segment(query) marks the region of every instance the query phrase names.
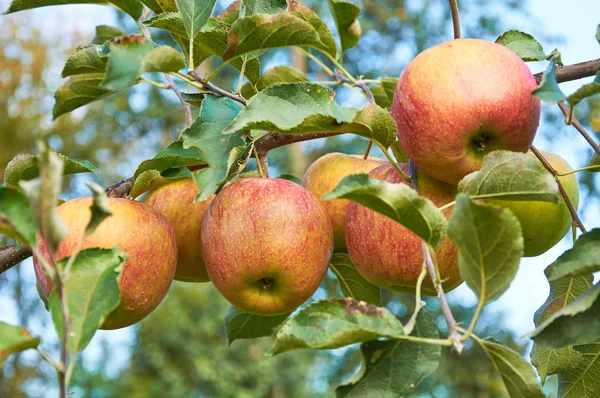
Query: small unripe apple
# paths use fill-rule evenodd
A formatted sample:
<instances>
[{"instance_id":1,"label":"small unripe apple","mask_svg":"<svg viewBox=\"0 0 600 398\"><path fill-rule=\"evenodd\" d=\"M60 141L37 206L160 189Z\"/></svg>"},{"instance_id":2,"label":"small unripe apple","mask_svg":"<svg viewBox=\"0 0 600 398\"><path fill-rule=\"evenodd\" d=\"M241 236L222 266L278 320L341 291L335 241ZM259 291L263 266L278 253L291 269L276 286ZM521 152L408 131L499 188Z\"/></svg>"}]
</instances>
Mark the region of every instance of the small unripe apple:
<instances>
[{"instance_id":1,"label":"small unripe apple","mask_svg":"<svg viewBox=\"0 0 600 398\"><path fill-rule=\"evenodd\" d=\"M164 217L145 204L128 199L108 198L108 204L113 214L105 219L92 234L85 238L83 249L92 248L110 248L117 246L129 256L124 265L119 283L121 304L103 321L101 329L116 329L129 326L140 321L153 311L162 301L171 285L175 272L177 261L177 246L174 232ZM67 201L57 208L58 215L65 223L68 229L68 234L61 242L56 252L57 260L70 256L81 240L91 216L92 198L81 198ZM34 267L39 288L44 296L48 298L53 288L52 282L46 274L38 259L34 257ZM41 241L39 246L41 254L50 262L47 246Z\"/></svg>"},{"instance_id":2,"label":"small unripe apple","mask_svg":"<svg viewBox=\"0 0 600 398\"><path fill-rule=\"evenodd\" d=\"M421 239L410 230L393 220L368 208L353 202L348 207L346 218L346 243L349 255L356 269L366 280L375 285L402 292L414 293L418 278L423 266L423 259ZM447 237L435 253L444 288L448 292L462 283L459 272L457 249ZM434 179L417 170L417 185L420 195L431 200L438 207L454 201L457 191L457 187ZM393 183L406 183L393 166L388 164L376 168L369 173L370 177ZM429 295L436 295L435 289L428 275L423 282L421 293ZM408 174L410 168L405 164L400 164L401 169ZM450 217L452 209L445 209L444 216Z\"/></svg>"},{"instance_id":3,"label":"small unripe apple","mask_svg":"<svg viewBox=\"0 0 600 398\"><path fill-rule=\"evenodd\" d=\"M323 195L333 190L344 177L352 174L367 173L376 167L389 163L381 159L370 157L364 160L362 155L350 155L339 153L329 153L316 160L307 170L302 180L302 185L318 199ZM332 222L334 237L334 252L345 252L346 248L344 232L344 228L346 212L350 201L345 199L333 199L335 200L321 201L321 204L328 214Z\"/></svg>"},{"instance_id":4,"label":"small unripe apple","mask_svg":"<svg viewBox=\"0 0 600 398\"><path fill-rule=\"evenodd\" d=\"M516 201L486 200L485 203L492 203L511 210L518 219L521 225L524 242L524 257L531 257L539 255L547 251L558 243L568 232L572 224L572 219L568 208L562 197L559 203L536 201ZM575 174L558 177L574 207L578 209L579 199L579 188L577 179ZM544 151L540 151L554 169L561 173L567 172L572 170L568 163L558 155ZM531 152L529 156L535 157Z\"/></svg>"},{"instance_id":5,"label":"small unripe apple","mask_svg":"<svg viewBox=\"0 0 600 398\"><path fill-rule=\"evenodd\" d=\"M316 291L328 268L333 246L333 234L330 220L317 199L300 185L281 179L259 178L243 178L224 188L215 198L209 207L202 223L202 247L206 269L214 285L231 304L243 311L261 315L272 315L283 314L294 310L309 298Z\"/></svg>"},{"instance_id":6,"label":"small unripe apple","mask_svg":"<svg viewBox=\"0 0 600 398\"><path fill-rule=\"evenodd\" d=\"M396 121L398 129L398 138L404 150L420 169L434 178L456 185L465 175L480 169L484 156L492 151L501 149L527 153L534 138L540 120L540 100L532 96L532 91L537 88L536 80L528 68L516 53L501 45L478 39L457 39L434 46L419 54L404 70L397 84L392 105L392 115Z\"/></svg>"},{"instance_id":7,"label":"small unripe apple","mask_svg":"<svg viewBox=\"0 0 600 398\"><path fill-rule=\"evenodd\" d=\"M210 280L204 266L201 247L201 224L208 206L213 199L214 195L203 201L197 203L193 202L199 191L192 178L179 180L161 187L153 191L143 201L164 216L172 227L176 235L178 248L178 260L175 280L190 282L206 282Z\"/></svg>"}]
</instances>

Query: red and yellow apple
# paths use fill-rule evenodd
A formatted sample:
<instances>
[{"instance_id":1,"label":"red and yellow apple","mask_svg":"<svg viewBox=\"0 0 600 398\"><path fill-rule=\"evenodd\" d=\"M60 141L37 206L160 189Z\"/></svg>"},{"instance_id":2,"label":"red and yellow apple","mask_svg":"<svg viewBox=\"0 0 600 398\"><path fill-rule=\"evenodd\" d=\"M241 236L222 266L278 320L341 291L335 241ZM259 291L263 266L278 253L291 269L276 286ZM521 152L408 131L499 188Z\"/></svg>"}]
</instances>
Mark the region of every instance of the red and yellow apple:
<instances>
[{"instance_id":1,"label":"red and yellow apple","mask_svg":"<svg viewBox=\"0 0 600 398\"><path fill-rule=\"evenodd\" d=\"M533 201L518 201L486 200L485 203L492 203L511 210L518 219L521 225L524 242L524 256L531 257L542 254L557 244L567 233L573 222L568 208L561 196L560 203ZM558 177L576 210L579 203L579 186L575 174ZM572 170L568 163L558 155L543 151L539 151L559 173L564 173ZM528 155L534 157L533 153Z\"/></svg>"},{"instance_id":2,"label":"red and yellow apple","mask_svg":"<svg viewBox=\"0 0 600 398\"><path fill-rule=\"evenodd\" d=\"M535 79L523 61L512 51L501 45L478 39L457 39L437 45L422 52L405 68L397 84L392 105L392 115L397 124L399 141L407 154L419 168L432 177L456 185L465 175L480 169L483 157L491 151L502 149L527 153L534 138L540 120L540 100L532 96L532 92L537 86Z\"/></svg>"},{"instance_id":3,"label":"red and yellow apple","mask_svg":"<svg viewBox=\"0 0 600 398\"><path fill-rule=\"evenodd\" d=\"M414 293L418 278L423 266L423 259L421 239L410 230L393 220L368 208L353 202L348 207L346 218L345 234L348 253L356 269L366 280L375 285L402 292ZM462 283L459 272L457 249L447 237L436 251L436 256L444 289L448 292ZM421 171L417 171L417 185L420 195L431 200L438 207L453 201L456 195L456 186L433 179ZM388 164L376 168L369 173L370 177L392 183L406 183L392 165ZM424 281L421 290L423 294L436 295L431 279L427 277ZM408 174L409 168L407 164L400 164L401 169ZM452 209L446 209L443 214L449 219Z\"/></svg>"},{"instance_id":4,"label":"red and yellow apple","mask_svg":"<svg viewBox=\"0 0 600 398\"><path fill-rule=\"evenodd\" d=\"M376 167L389 163L381 159L370 157L366 159L358 155L350 155L339 153L329 153L316 160L307 170L302 180L302 185L318 199L323 195L333 190L344 177L352 174L367 173ZM332 223L334 235L334 252L345 252L346 248L344 232L344 228L346 212L350 201L345 199L333 199L335 200L320 201L322 206L328 214Z\"/></svg>"},{"instance_id":5,"label":"red and yellow apple","mask_svg":"<svg viewBox=\"0 0 600 398\"><path fill-rule=\"evenodd\" d=\"M242 178L225 187L215 198L209 207L202 223L202 249L206 269L214 285L232 305L246 312L262 315L272 315L283 314L294 310L309 298L316 291L328 268L333 247L333 233L330 220L317 199L300 185L281 179L259 178Z\"/></svg>"},{"instance_id":6,"label":"red and yellow apple","mask_svg":"<svg viewBox=\"0 0 600 398\"><path fill-rule=\"evenodd\" d=\"M177 261L177 245L174 232L164 217L145 204L127 199L108 198L108 204L113 214L105 219L84 241L83 248L111 248L115 246L130 256L124 265L119 284L121 299L119 306L103 321L101 329L116 329L129 326L140 321L153 311L162 301L171 285L175 272ZM81 240L91 216L92 198L81 198L67 201L57 208L58 215L65 223L68 229L68 234L61 242L56 253L57 260L70 256ZM52 283L37 258L34 258L34 266L38 285L43 295L48 298L53 288ZM47 247L42 240L39 251L46 260L50 261Z\"/></svg>"},{"instance_id":7,"label":"red and yellow apple","mask_svg":"<svg viewBox=\"0 0 600 398\"><path fill-rule=\"evenodd\" d=\"M176 235L178 250L178 260L175 280L190 282L206 282L210 280L204 266L201 247L201 224L205 213L214 195L203 201L197 203L193 202L199 191L194 181L190 178L177 181L163 186L153 191L143 201L164 216L172 227Z\"/></svg>"}]
</instances>

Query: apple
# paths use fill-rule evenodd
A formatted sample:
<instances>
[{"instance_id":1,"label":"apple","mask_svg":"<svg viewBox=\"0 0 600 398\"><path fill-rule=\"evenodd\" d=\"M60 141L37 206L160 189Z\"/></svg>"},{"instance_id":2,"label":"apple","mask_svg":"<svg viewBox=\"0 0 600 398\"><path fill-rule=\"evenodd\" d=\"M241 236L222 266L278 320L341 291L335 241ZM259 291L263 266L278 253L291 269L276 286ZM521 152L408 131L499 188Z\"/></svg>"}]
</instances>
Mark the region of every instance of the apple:
<instances>
[{"instance_id":1,"label":"apple","mask_svg":"<svg viewBox=\"0 0 600 398\"><path fill-rule=\"evenodd\" d=\"M103 321L101 329L116 329L129 326L140 321L153 311L162 301L171 285L175 272L177 261L177 245L174 231L163 216L145 204L128 199L108 198L108 204L113 214L105 219L92 234L85 238L83 249L96 247L103 248L117 247L130 256L124 265L119 284L121 299L119 306ZM85 229L91 217L92 198L81 198L67 201L57 208L58 215L65 223L68 229L68 234L61 242L56 253L57 260L70 256L83 237ZM54 286L36 257L34 257L34 267L38 285L43 295L48 298ZM47 246L42 241L39 246L41 254L50 262Z\"/></svg>"},{"instance_id":2,"label":"apple","mask_svg":"<svg viewBox=\"0 0 600 398\"><path fill-rule=\"evenodd\" d=\"M457 39L437 45L422 52L405 68L397 84L392 105L392 115L397 124L399 141L410 159L428 175L447 183L456 184L466 175L481 168L483 157L491 151L502 149L527 153L533 141L540 117L540 100L532 96L532 92L537 86L535 79L523 61L512 51L501 45L479 39Z\"/></svg>"},{"instance_id":3,"label":"apple","mask_svg":"<svg viewBox=\"0 0 600 398\"><path fill-rule=\"evenodd\" d=\"M567 205L561 197L560 204L550 202L532 201L518 201L486 200L485 203L492 203L506 208L512 211L521 224L524 241L524 257L532 257L542 254L557 244L567 233L571 227L572 221ZM579 186L575 174L558 177L572 203L577 210L579 202ZM558 155L543 151L539 151L560 174L572 170L568 163ZM531 152L530 156L535 157Z\"/></svg>"},{"instance_id":4,"label":"apple","mask_svg":"<svg viewBox=\"0 0 600 398\"><path fill-rule=\"evenodd\" d=\"M216 288L234 306L241 310L258 315L276 315L291 312L312 296L323 279L329 265L333 247L333 233L331 223L325 211L315 197L300 185L281 179L259 178L242 178L225 187L215 198L209 207L202 223L202 248L206 270Z\"/></svg>"},{"instance_id":5,"label":"apple","mask_svg":"<svg viewBox=\"0 0 600 398\"><path fill-rule=\"evenodd\" d=\"M339 153L329 153L316 160L308 169L302 179L302 185L318 199L323 195L333 190L344 177L352 174L367 173L376 167L389 163L381 159L370 157L364 160L362 155L350 155ZM350 201L345 199L336 199L327 201L319 201L330 217L332 223L334 235L334 252L345 252L346 248L344 232L344 228L346 212Z\"/></svg>"},{"instance_id":6,"label":"apple","mask_svg":"<svg viewBox=\"0 0 600 398\"><path fill-rule=\"evenodd\" d=\"M348 253L357 271L368 281L374 285L401 292L415 293L416 283L423 266L423 259L421 239L410 230L393 220L353 201L348 207L346 218L345 236ZM459 272L457 249L447 237L436 251L436 257L444 289L450 291L462 283ZM431 200L438 207L454 201L457 191L456 186L439 181L417 170L417 185L420 195ZM371 178L383 180L392 183L406 183L392 165L388 164L377 167L369 173ZM432 280L427 276L422 285L421 293L428 295L436 295ZM398 164L403 171L409 175L408 164ZM443 210L446 218L450 217L452 209Z\"/></svg>"},{"instance_id":7,"label":"apple","mask_svg":"<svg viewBox=\"0 0 600 398\"><path fill-rule=\"evenodd\" d=\"M178 248L178 261L175 276L175 280L190 282L206 282L210 280L204 266L201 247L201 224L207 209L213 199L214 195L203 201L197 203L193 202L199 191L192 178L175 181L152 191L143 201L164 216L172 227L176 236Z\"/></svg>"}]
</instances>

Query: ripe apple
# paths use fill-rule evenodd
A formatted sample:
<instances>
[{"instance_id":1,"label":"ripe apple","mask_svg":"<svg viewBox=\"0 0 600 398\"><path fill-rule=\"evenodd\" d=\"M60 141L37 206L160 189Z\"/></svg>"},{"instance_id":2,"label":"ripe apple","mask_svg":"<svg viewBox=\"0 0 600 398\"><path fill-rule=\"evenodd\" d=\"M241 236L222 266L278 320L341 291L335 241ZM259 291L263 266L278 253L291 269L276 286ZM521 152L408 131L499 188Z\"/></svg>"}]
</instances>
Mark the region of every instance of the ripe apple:
<instances>
[{"instance_id":1,"label":"ripe apple","mask_svg":"<svg viewBox=\"0 0 600 398\"><path fill-rule=\"evenodd\" d=\"M510 209L520 222L524 240L524 256L531 257L544 253L558 243L568 232L572 223L571 215L562 197L559 205L551 202L531 201L518 201L486 200L486 203L492 203ZM579 186L575 174L558 177L576 210L579 203ZM543 151L539 151L558 172L563 173L572 170L568 163L558 155ZM533 157L532 153L528 154Z\"/></svg>"},{"instance_id":2,"label":"ripe apple","mask_svg":"<svg viewBox=\"0 0 600 398\"><path fill-rule=\"evenodd\" d=\"M358 155L350 155L339 153L330 153L321 157L312 164L306 172L302 180L302 185L318 199L324 194L333 190L344 177L352 174L367 173L376 167L389 163L381 159L370 157L366 159ZM333 199L335 200L319 201L331 219L334 235L334 252L345 252L346 248L344 232L344 228L346 212L350 201L345 199Z\"/></svg>"},{"instance_id":3,"label":"ripe apple","mask_svg":"<svg viewBox=\"0 0 600 398\"><path fill-rule=\"evenodd\" d=\"M108 198L108 204L113 214L105 219L92 234L85 238L83 249L96 247L107 248L118 246L120 250L128 254L129 258L124 265L119 283L121 298L120 305L105 320L100 329L118 329L137 323L153 311L165 297L174 277L177 261L177 245L174 232L164 217L145 204L128 199ZM68 234L61 242L56 253L57 260L70 256L84 235L85 229L91 216L92 198L71 199L58 207L57 212L68 228ZM53 285L37 258L34 257L34 267L39 288L45 297L49 297ZM40 242L40 252L49 261L49 254L45 244Z\"/></svg>"},{"instance_id":4,"label":"ripe apple","mask_svg":"<svg viewBox=\"0 0 600 398\"><path fill-rule=\"evenodd\" d=\"M327 214L312 194L299 185L283 179L255 178L242 178L226 187L218 194L209 207L202 223L202 248L206 269L214 285L231 304L243 311L261 315L275 315L290 312L307 300L317 289L327 271L333 247L333 231Z\"/></svg>"},{"instance_id":5,"label":"ripe apple","mask_svg":"<svg viewBox=\"0 0 600 398\"><path fill-rule=\"evenodd\" d=\"M417 280L423 266L423 259L421 239L411 231L395 221L362 205L352 202L347 209L345 234L348 253L356 269L366 280L375 285L402 292L414 293ZM451 290L462 283L459 272L457 249L447 237L436 251L436 256L445 291ZM438 207L453 201L457 193L456 186L436 180L419 170L417 174L417 185L420 195L429 199ZM406 183L392 165L388 164L377 167L369 173L370 177L393 183ZM429 295L437 294L428 275L422 285L422 293ZM410 168L405 164L398 165L408 174ZM452 209L446 209L443 214L449 219Z\"/></svg>"},{"instance_id":6,"label":"ripe apple","mask_svg":"<svg viewBox=\"0 0 600 398\"><path fill-rule=\"evenodd\" d=\"M392 114L397 124L399 141L409 157L428 175L447 183L456 184L467 174L480 169L483 157L491 151L502 149L527 153L534 138L540 116L540 100L532 96L532 92L537 86L535 79L523 61L512 51L501 45L478 39L457 39L437 45L419 54L404 70L397 84L392 105Z\"/></svg>"},{"instance_id":7,"label":"ripe apple","mask_svg":"<svg viewBox=\"0 0 600 398\"><path fill-rule=\"evenodd\" d=\"M175 276L176 280L191 282L206 282L210 280L204 266L201 247L201 224L208 206L213 199L214 195L201 202L194 203L194 199L199 192L195 183L191 178L179 180L161 187L153 191L143 201L164 216L172 227L176 236L178 248L178 261Z\"/></svg>"}]
</instances>

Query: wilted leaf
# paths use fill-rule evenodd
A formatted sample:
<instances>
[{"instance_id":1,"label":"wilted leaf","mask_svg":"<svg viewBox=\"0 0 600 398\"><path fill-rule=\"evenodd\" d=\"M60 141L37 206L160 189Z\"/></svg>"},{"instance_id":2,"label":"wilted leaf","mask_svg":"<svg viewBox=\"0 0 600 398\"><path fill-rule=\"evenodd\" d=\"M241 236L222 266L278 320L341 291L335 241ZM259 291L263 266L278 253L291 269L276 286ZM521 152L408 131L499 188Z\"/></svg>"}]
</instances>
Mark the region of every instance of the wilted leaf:
<instances>
[{"instance_id":1,"label":"wilted leaf","mask_svg":"<svg viewBox=\"0 0 600 398\"><path fill-rule=\"evenodd\" d=\"M225 10L216 17L218 21L228 25L232 25L239 16L242 2L242 0L234 0L234 2L229 5ZM274 0L277 1L279 0Z\"/></svg>"},{"instance_id":2,"label":"wilted leaf","mask_svg":"<svg viewBox=\"0 0 600 398\"><path fill-rule=\"evenodd\" d=\"M381 306L380 298L381 292L379 287L371 284L361 276L352 263L348 254L344 253L337 253L332 256L330 268L335 274L341 289L345 297L351 297L358 301L362 301L379 306Z\"/></svg>"},{"instance_id":3,"label":"wilted leaf","mask_svg":"<svg viewBox=\"0 0 600 398\"><path fill-rule=\"evenodd\" d=\"M217 0L205 0L201 1L191 0L175 0L177 7L181 14L182 20L188 37L193 39L200 30L206 23L210 17L215 6Z\"/></svg>"},{"instance_id":4,"label":"wilted leaf","mask_svg":"<svg viewBox=\"0 0 600 398\"><path fill-rule=\"evenodd\" d=\"M341 43L342 52L355 46L360 38L361 32L361 28L358 19L361 12L361 8L352 2L340 0L329 0L329 4L336 23L337 28Z\"/></svg>"},{"instance_id":5,"label":"wilted leaf","mask_svg":"<svg viewBox=\"0 0 600 398\"><path fill-rule=\"evenodd\" d=\"M103 74L106 67L107 58L102 53L102 46L93 44L92 45L82 46L78 47L67 59L60 75L64 78L75 75L84 74L91 74L96 73Z\"/></svg>"},{"instance_id":6,"label":"wilted leaf","mask_svg":"<svg viewBox=\"0 0 600 398\"><path fill-rule=\"evenodd\" d=\"M523 241L520 224L516 217L508 210L491 205L478 205L466 195L460 194L457 198L455 207L449 222L448 235L458 249L460 274L477 296L486 303L497 299L509 286L516 274L523 251Z\"/></svg>"},{"instance_id":7,"label":"wilted leaf","mask_svg":"<svg viewBox=\"0 0 600 398\"><path fill-rule=\"evenodd\" d=\"M420 196L406 184L396 184L369 178L367 174L356 174L344 177L333 191L324 195L321 199L326 200L341 198L351 200L378 212L394 220L412 231L435 248L439 246L446 236L447 222L441 211L428 199Z\"/></svg>"},{"instance_id":8,"label":"wilted leaf","mask_svg":"<svg viewBox=\"0 0 600 398\"><path fill-rule=\"evenodd\" d=\"M139 175L148 170L156 170L161 172L170 168L184 166L192 166L206 163L205 159L197 148L192 147L184 148L183 141L177 140L172 143L162 150L153 158L142 162L138 167L134 174L134 178L138 178Z\"/></svg>"},{"instance_id":9,"label":"wilted leaf","mask_svg":"<svg viewBox=\"0 0 600 398\"><path fill-rule=\"evenodd\" d=\"M353 133L378 142L387 148L395 141L397 129L395 122L388 111L374 104L368 104L361 110L340 107L334 100L334 94L331 89L312 83L300 82L296 83L284 83L268 87L250 99L247 105L223 132L228 133L240 130L263 130L288 134L300 134L312 132L329 132L333 131ZM271 112L276 108L278 112Z\"/></svg>"},{"instance_id":10,"label":"wilted leaf","mask_svg":"<svg viewBox=\"0 0 600 398\"><path fill-rule=\"evenodd\" d=\"M542 46L534 37L529 34L515 30L509 30L496 39L496 43L505 46L515 52L522 59L527 62L530 61L541 61L546 59L547 57L544 52Z\"/></svg>"},{"instance_id":11,"label":"wilted leaf","mask_svg":"<svg viewBox=\"0 0 600 398\"><path fill-rule=\"evenodd\" d=\"M545 395L537 381L536 375L530 364L518 353L498 343L488 340L484 341L477 339L477 341L486 352L491 359L496 369L500 374L510 397L544 398Z\"/></svg>"},{"instance_id":12,"label":"wilted leaf","mask_svg":"<svg viewBox=\"0 0 600 398\"><path fill-rule=\"evenodd\" d=\"M428 376L434 373L438 366L441 356L441 346L401 340L366 341L361 347L363 362L361 371L347 384L339 386L336 390L337 398L388 397L407 396ZM438 338L439 334L434 319L424 310L420 310L412 335L424 338Z\"/></svg>"},{"instance_id":13,"label":"wilted leaf","mask_svg":"<svg viewBox=\"0 0 600 398\"><path fill-rule=\"evenodd\" d=\"M555 69L558 57L560 56L560 53L556 53L558 54L551 58L548 66L537 89L532 92L534 96L548 103L554 104L567 98L566 97L558 85L555 75Z\"/></svg>"},{"instance_id":14,"label":"wilted leaf","mask_svg":"<svg viewBox=\"0 0 600 398\"><path fill-rule=\"evenodd\" d=\"M396 78L385 78L381 79L379 83L369 87L374 97L376 104L383 108L388 108L392 106L394 94L398 79Z\"/></svg>"},{"instance_id":15,"label":"wilted leaf","mask_svg":"<svg viewBox=\"0 0 600 398\"><path fill-rule=\"evenodd\" d=\"M67 294L66 298L70 321L68 349L73 355L85 348L105 319L120 303L120 292L118 282L122 271L122 267L128 256L116 247L112 249L87 249L80 252L73 263L65 286ZM58 336L62 336L64 326L60 298L55 288L51 293L49 299L49 307ZM70 258L61 259L56 265L63 270Z\"/></svg>"},{"instance_id":16,"label":"wilted leaf","mask_svg":"<svg viewBox=\"0 0 600 398\"><path fill-rule=\"evenodd\" d=\"M29 349L36 348L40 342L39 338L31 336L30 332L24 326L14 326L4 322L0 322L0 366L9 355Z\"/></svg>"},{"instance_id":17,"label":"wilted leaf","mask_svg":"<svg viewBox=\"0 0 600 398\"><path fill-rule=\"evenodd\" d=\"M155 43L139 35L129 35L113 39L103 45L103 50L102 55L108 57L104 79L102 83L103 87L109 90L119 90L124 89L135 83L141 73L141 69L143 58L158 46Z\"/></svg>"},{"instance_id":18,"label":"wilted leaf","mask_svg":"<svg viewBox=\"0 0 600 398\"><path fill-rule=\"evenodd\" d=\"M104 189L100 186L94 183L89 183L85 185L87 185L92 192L93 198L93 202L91 208L91 217L86 228L85 233L86 236L92 234L101 222L105 220L109 216L112 214L108 204L108 200Z\"/></svg>"},{"instance_id":19,"label":"wilted leaf","mask_svg":"<svg viewBox=\"0 0 600 398\"><path fill-rule=\"evenodd\" d=\"M464 193L479 199L492 198L501 200L522 201L548 201L560 204L561 198L555 178L537 159L522 153L506 151L493 151L484 157L481 169L464 177L459 183L458 188L459 193Z\"/></svg>"},{"instance_id":20,"label":"wilted leaf","mask_svg":"<svg viewBox=\"0 0 600 398\"><path fill-rule=\"evenodd\" d=\"M331 299L314 302L284 323L277 331L272 353L277 354L296 349L308 348L319 349L329 349L372 340L382 337L395 337L403 335L403 329L399 320L387 309L349 298L343 299Z\"/></svg>"},{"instance_id":21,"label":"wilted leaf","mask_svg":"<svg viewBox=\"0 0 600 398\"><path fill-rule=\"evenodd\" d=\"M7 187L0 187L0 233L20 241L21 243L30 247L35 246L36 242L36 223L33 217L30 205L25 196L18 191Z\"/></svg>"},{"instance_id":22,"label":"wilted leaf","mask_svg":"<svg viewBox=\"0 0 600 398\"><path fill-rule=\"evenodd\" d=\"M102 44L111 39L122 36L124 36L127 34L125 32L118 28L106 25L98 25L95 29L95 35L92 41L92 44Z\"/></svg>"},{"instance_id":23,"label":"wilted leaf","mask_svg":"<svg viewBox=\"0 0 600 398\"><path fill-rule=\"evenodd\" d=\"M263 316L247 313L230 306L225 316L224 322L227 336L230 346L235 340L242 339L251 339L270 336L277 327L288 318L290 314L286 314L273 316Z\"/></svg>"},{"instance_id":24,"label":"wilted leaf","mask_svg":"<svg viewBox=\"0 0 600 398\"><path fill-rule=\"evenodd\" d=\"M547 278L551 282L564 277L583 276L588 275L600 270L600 229L595 229L583 234L577 240L572 248L566 251L554 262L548 268Z\"/></svg>"}]
</instances>

